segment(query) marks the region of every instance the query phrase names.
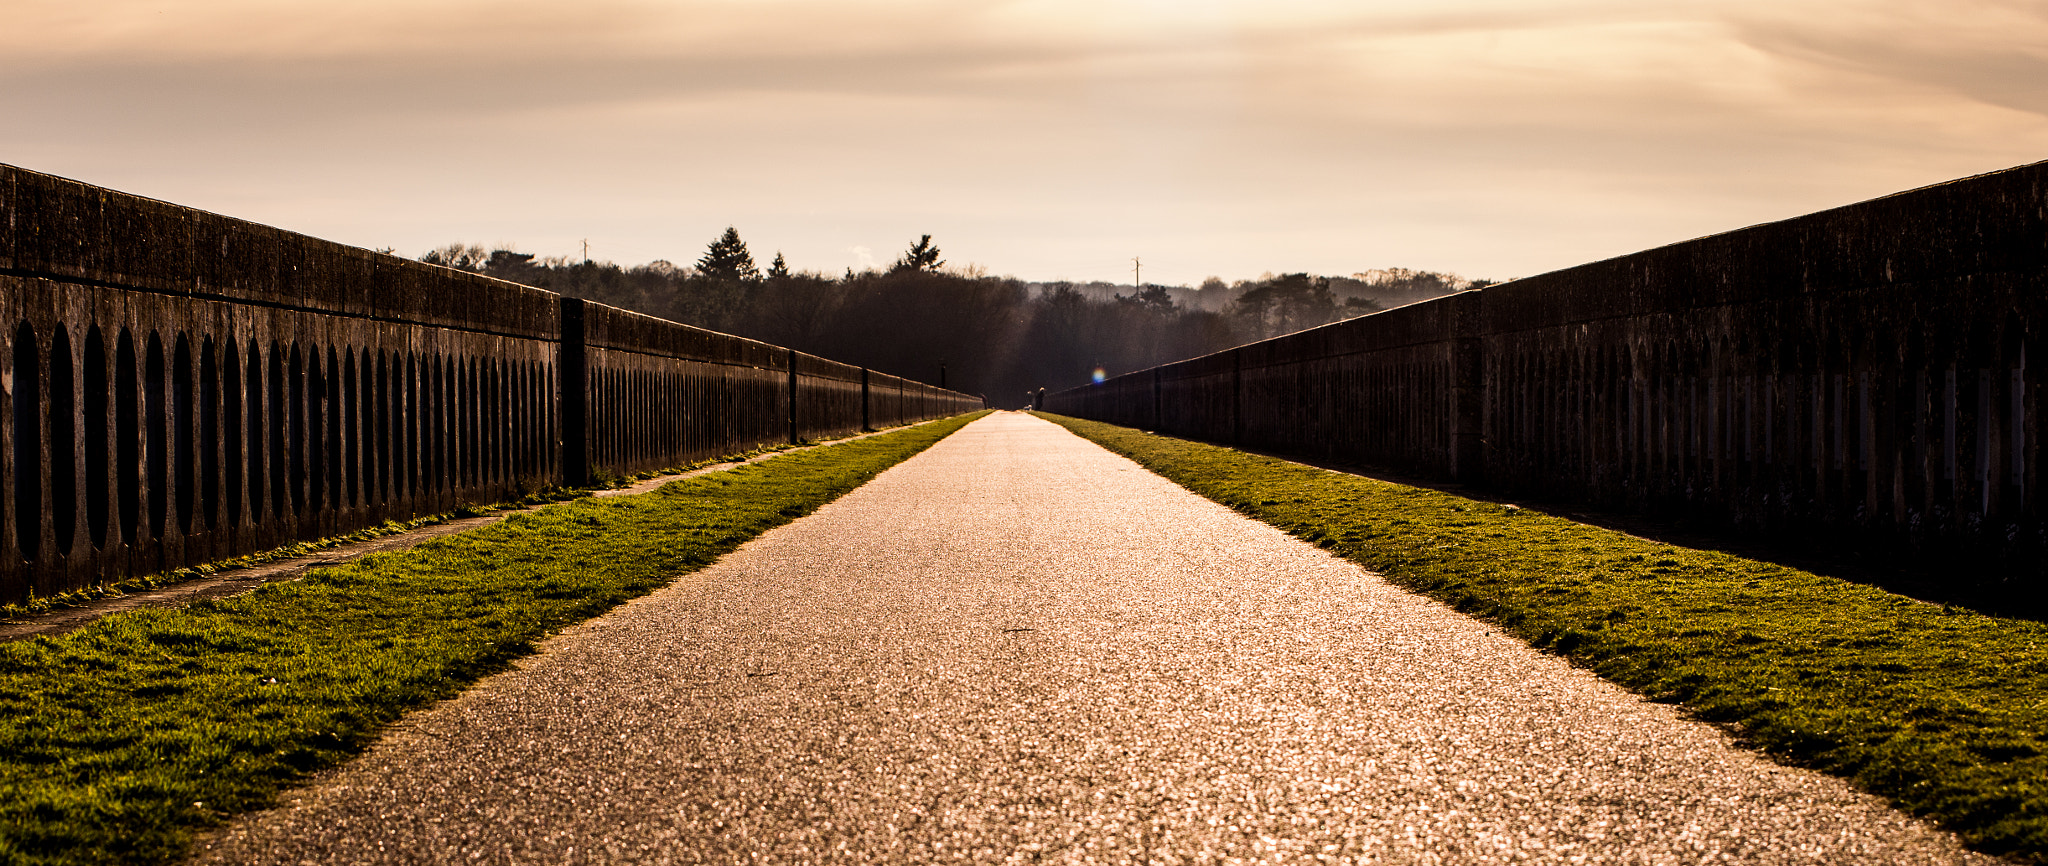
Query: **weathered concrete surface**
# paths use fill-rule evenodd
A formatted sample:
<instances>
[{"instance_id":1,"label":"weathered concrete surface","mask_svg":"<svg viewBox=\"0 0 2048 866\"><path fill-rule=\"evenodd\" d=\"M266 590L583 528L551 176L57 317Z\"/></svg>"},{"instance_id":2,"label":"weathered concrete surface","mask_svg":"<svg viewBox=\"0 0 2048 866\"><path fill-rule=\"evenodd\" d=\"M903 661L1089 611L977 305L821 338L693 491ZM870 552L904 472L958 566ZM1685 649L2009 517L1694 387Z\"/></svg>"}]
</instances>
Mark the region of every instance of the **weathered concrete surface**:
<instances>
[{"instance_id":1,"label":"weathered concrete surface","mask_svg":"<svg viewBox=\"0 0 2048 866\"><path fill-rule=\"evenodd\" d=\"M1990 862L1833 780L1775 766L1731 747L1723 737L1286 536L1227 511L1041 421L1005 412L980 421L813 516L763 536L706 571L549 642L544 653L462 697L414 717L365 757L208 842L197 859L226 863L1505 862Z\"/></svg>"}]
</instances>

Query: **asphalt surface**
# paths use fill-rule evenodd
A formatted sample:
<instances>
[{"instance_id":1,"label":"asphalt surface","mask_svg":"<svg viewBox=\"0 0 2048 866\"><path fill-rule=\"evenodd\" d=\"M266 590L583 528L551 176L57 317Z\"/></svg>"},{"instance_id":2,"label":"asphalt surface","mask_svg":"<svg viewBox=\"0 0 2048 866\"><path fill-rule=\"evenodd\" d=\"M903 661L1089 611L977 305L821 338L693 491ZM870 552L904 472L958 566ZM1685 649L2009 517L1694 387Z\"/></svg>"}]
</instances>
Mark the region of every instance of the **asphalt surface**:
<instances>
[{"instance_id":1,"label":"asphalt surface","mask_svg":"<svg viewBox=\"0 0 2048 866\"><path fill-rule=\"evenodd\" d=\"M1994 863L1834 779L1776 766L1731 746L1725 737L1267 527L1197 497L1042 420L1004 412L979 421L812 516L763 536L706 570L552 640L518 668L408 720L364 757L206 841L198 860L237 863L1295 863Z\"/></svg>"}]
</instances>

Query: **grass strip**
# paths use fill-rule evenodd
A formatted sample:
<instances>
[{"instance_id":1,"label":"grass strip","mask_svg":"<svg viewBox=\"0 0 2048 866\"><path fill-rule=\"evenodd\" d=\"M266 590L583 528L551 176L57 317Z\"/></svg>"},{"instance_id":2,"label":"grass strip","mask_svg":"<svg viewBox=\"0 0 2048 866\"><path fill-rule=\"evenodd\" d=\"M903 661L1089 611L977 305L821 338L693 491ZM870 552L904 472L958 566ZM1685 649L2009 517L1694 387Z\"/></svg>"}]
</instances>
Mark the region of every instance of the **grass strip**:
<instances>
[{"instance_id":1,"label":"grass strip","mask_svg":"<svg viewBox=\"0 0 2048 866\"><path fill-rule=\"evenodd\" d=\"M1923 603L1867 586L1715 551L1676 547L1535 512L1078 419L1040 415L1206 497L1364 565L1400 586L1432 596L1650 698L1681 704L1700 718L1725 725L1743 742L1782 762L1844 776L1904 810L1952 830L1980 850L2048 864L2048 625Z\"/></svg>"},{"instance_id":2,"label":"grass strip","mask_svg":"<svg viewBox=\"0 0 2048 866\"><path fill-rule=\"evenodd\" d=\"M449 697L533 650L538 640L692 572L768 529L809 513L981 416L975 413L676 482L646 495L561 502L402 552L374 555L233 598L111 615L79 631L0 646L0 862L27 864L156 863L180 858L196 830L271 803L282 788L355 755L404 712Z\"/></svg>"},{"instance_id":3,"label":"grass strip","mask_svg":"<svg viewBox=\"0 0 2048 866\"><path fill-rule=\"evenodd\" d=\"M50 596L31 596L23 602L0 605L0 621L15 621L63 607L79 607L99 600L166 587L223 572L292 559L347 544L408 533L424 527L500 511L521 509L585 497L595 491L624 487L641 480L696 470L708 466L741 462L771 454L818 445L814 439L795 443L766 445L742 452L663 468L620 475L598 469L591 487L561 487L550 484L511 500L489 504L463 503L453 510L403 521L391 520L345 534L293 542L275 548L157 573L131 576Z\"/></svg>"}]
</instances>

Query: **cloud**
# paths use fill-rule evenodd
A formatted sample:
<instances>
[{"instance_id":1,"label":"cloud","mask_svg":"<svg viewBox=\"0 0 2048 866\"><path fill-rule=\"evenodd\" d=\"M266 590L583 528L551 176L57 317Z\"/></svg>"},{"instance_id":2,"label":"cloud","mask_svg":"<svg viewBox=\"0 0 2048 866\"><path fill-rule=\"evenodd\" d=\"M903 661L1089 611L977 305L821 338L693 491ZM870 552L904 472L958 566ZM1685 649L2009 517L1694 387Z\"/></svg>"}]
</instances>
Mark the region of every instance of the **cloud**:
<instances>
[{"instance_id":1,"label":"cloud","mask_svg":"<svg viewBox=\"0 0 2048 866\"><path fill-rule=\"evenodd\" d=\"M1743 42L1784 59L1915 88L1937 88L1973 100L2048 117L2048 47L2048 4L2037 0L1957 0L1936 4L1876 0L1832 9L1830 15L1788 15L1781 9L1761 9L1731 17Z\"/></svg>"}]
</instances>

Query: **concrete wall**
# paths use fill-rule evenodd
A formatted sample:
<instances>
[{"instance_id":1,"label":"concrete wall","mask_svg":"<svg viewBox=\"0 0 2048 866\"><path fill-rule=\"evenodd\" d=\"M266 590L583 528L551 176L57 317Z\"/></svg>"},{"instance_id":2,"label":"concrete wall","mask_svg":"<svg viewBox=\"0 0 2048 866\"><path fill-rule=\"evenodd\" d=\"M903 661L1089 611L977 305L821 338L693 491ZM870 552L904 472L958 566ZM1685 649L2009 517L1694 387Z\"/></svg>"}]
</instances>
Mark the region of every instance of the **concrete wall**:
<instances>
[{"instance_id":1,"label":"concrete wall","mask_svg":"<svg viewBox=\"0 0 2048 866\"><path fill-rule=\"evenodd\" d=\"M825 437L946 415L981 407L979 398L905 382L868 393L868 372L771 346L15 168L0 165L0 484L0 603L45 596L133 574L152 573L521 494L544 485L677 465L772 443Z\"/></svg>"},{"instance_id":2,"label":"concrete wall","mask_svg":"<svg viewBox=\"0 0 2048 866\"><path fill-rule=\"evenodd\" d=\"M1799 535L1826 534L1886 547L1987 553L2038 572L2044 553L2038 425L2041 374L2029 367L2048 309L2048 162L1953 182L1404 307L1048 396L1047 409L1207 440L1364 463L1479 485L1512 495L1654 513L1694 515L1748 530Z\"/></svg>"}]
</instances>

